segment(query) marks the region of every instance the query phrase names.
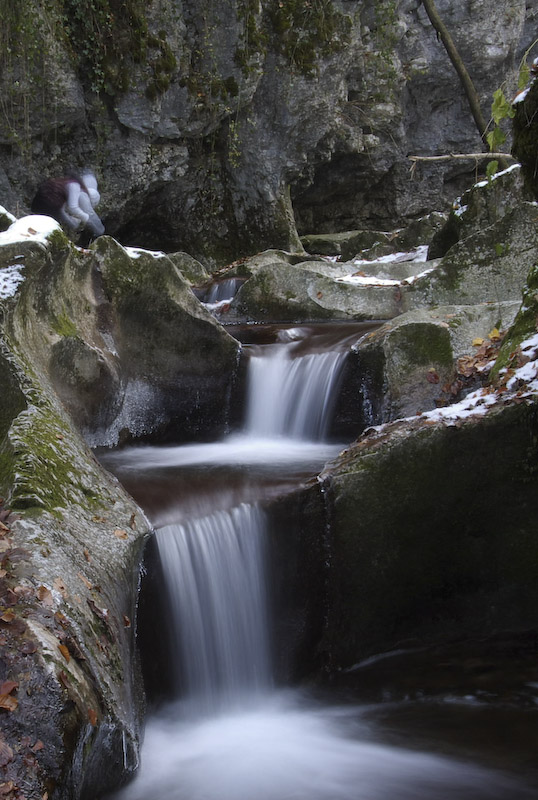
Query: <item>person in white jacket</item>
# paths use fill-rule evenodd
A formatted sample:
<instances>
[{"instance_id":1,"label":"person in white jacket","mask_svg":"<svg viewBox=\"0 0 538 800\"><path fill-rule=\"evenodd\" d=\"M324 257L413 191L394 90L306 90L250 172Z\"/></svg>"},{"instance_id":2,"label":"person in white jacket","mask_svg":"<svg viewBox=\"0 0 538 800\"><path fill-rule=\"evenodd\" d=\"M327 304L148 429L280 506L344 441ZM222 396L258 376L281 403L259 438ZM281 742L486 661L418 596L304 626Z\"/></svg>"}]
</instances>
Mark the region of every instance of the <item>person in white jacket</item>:
<instances>
[{"instance_id":1,"label":"person in white jacket","mask_svg":"<svg viewBox=\"0 0 538 800\"><path fill-rule=\"evenodd\" d=\"M74 173L58 178L50 178L40 185L31 205L32 212L36 214L43 214L52 217L72 232L82 232L87 231L89 239L94 238L104 233L105 229L101 220L94 210L100 201L100 197L95 176L92 172L87 171L79 175Z\"/></svg>"}]
</instances>

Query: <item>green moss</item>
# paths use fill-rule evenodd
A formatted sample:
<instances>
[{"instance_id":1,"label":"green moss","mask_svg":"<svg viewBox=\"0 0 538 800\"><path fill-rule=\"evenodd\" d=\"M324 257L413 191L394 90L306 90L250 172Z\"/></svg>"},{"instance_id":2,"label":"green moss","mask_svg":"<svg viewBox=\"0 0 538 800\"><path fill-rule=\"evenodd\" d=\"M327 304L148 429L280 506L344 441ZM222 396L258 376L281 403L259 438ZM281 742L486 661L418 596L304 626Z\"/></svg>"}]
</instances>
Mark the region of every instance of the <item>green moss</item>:
<instances>
[{"instance_id":1,"label":"green moss","mask_svg":"<svg viewBox=\"0 0 538 800\"><path fill-rule=\"evenodd\" d=\"M274 0L268 6L268 16L272 30L276 37L279 49L289 62L306 75L314 74L317 60L340 50L348 44L351 25L351 18L344 14L329 0L289 0L284 3L279 0Z\"/></svg>"},{"instance_id":2,"label":"green moss","mask_svg":"<svg viewBox=\"0 0 538 800\"><path fill-rule=\"evenodd\" d=\"M524 340L536 334L538 323L538 264L530 270L523 293L523 302L514 322L503 341L495 364L490 374L490 380L495 381L498 377L501 369L512 366L517 360L517 348Z\"/></svg>"},{"instance_id":3,"label":"green moss","mask_svg":"<svg viewBox=\"0 0 538 800\"><path fill-rule=\"evenodd\" d=\"M52 323L52 328L57 334L63 337L76 337L78 334L77 328L70 318L65 313L61 313Z\"/></svg>"}]
</instances>

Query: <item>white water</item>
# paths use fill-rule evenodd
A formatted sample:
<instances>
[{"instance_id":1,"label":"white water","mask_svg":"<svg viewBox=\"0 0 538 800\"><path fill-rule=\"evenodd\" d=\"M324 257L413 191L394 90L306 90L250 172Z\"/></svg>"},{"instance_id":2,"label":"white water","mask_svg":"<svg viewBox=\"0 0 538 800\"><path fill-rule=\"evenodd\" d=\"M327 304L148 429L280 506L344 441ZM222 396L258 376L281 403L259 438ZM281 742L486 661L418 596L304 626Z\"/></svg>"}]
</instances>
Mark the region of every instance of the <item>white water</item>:
<instances>
[{"instance_id":1,"label":"white water","mask_svg":"<svg viewBox=\"0 0 538 800\"><path fill-rule=\"evenodd\" d=\"M179 665L177 691L183 690L195 715L239 706L243 699L267 690L271 682L265 574L265 527L262 513L256 506L243 505L179 525L166 526L157 532L157 544L170 606L170 622L174 635L175 646L172 655L175 663Z\"/></svg>"},{"instance_id":2,"label":"white water","mask_svg":"<svg viewBox=\"0 0 538 800\"><path fill-rule=\"evenodd\" d=\"M323 440L326 436L339 380L347 352L332 351L293 357L293 344L271 346L271 356L252 356L249 365L249 398L246 431L249 436L260 436L271 438L282 436L313 441Z\"/></svg>"},{"instance_id":3,"label":"white water","mask_svg":"<svg viewBox=\"0 0 538 800\"><path fill-rule=\"evenodd\" d=\"M503 775L452 759L388 745L365 720L365 710L357 706L327 707L296 691L275 690L271 685L271 653L267 607L270 585L266 573L266 536L264 516L256 504L243 505L161 528L156 534L170 607L169 622L175 641L170 657L177 668L178 699L148 721L142 755L142 767L136 780L116 796L122 800L372 800L520 800L531 797ZM189 471L204 463L261 463L279 473L289 468L287 450L295 448L294 457L307 450L314 463L316 452L331 447L317 443L327 429L331 397L340 364L334 353L290 359L288 351L266 361L255 356L251 362L250 409L245 433L216 444L161 448L134 448L115 455L126 469L140 469L142 460L148 470L188 465Z\"/></svg>"}]
</instances>

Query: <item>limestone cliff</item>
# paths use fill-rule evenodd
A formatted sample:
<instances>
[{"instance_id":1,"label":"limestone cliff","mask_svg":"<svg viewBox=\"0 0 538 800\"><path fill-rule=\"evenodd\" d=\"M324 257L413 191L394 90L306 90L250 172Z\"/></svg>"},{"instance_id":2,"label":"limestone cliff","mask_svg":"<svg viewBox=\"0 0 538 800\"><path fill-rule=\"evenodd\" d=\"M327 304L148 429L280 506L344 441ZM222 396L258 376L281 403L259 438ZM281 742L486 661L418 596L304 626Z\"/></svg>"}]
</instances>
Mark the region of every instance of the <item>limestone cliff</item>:
<instances>
[{"instance_id":1,"label":"limestone cliff","mask_svg":"<svg viewBox=\"0 0 538 800\"><path fill-rule=\"evenodd\" d=\"M455 73L418 0L330 0L278 2L274 0L177 0L81 2L62 0L44 4L28 0L4 3L0 63L0 92L4 109L0 123L0 195L13 213L26 210L38 182L46 175L62 172L66 166L94 166L103 191L102 212L108 231L124 243L189 252L219 263L272 246L289 249L297 246L295 219L300 232L347 230L362 227L388 227L450 201L469 183L476 164L422 166L411 180L407 155L476 151L481 145ZM538 3L515 0L500 5L496 0L479 0L466 4L438 0L438 5L479 92L487 118L492 92L506 80L510 93L518 60L534 37Z\"/></svg>"}]
</instances>

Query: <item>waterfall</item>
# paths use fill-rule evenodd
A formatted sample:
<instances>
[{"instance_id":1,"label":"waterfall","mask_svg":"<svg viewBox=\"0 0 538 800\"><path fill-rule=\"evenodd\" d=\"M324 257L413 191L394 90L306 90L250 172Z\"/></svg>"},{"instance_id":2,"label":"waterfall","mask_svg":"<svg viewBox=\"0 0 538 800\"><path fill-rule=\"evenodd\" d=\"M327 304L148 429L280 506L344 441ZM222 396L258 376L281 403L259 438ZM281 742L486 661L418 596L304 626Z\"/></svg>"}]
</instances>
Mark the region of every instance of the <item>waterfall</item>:
<instances>
[{"instance_id":1,"label":"waterfall","mask_svg":"<svg viewBox=\"0 0 538 800\"><path fill-rule=\"evenodd\" d=\"M246 431L249 435L269 438L285 436L295 439L322 441L326 437L338 384L347 355L347 351L332 351L292 357L293 345L280 345L270 348L269 355L255 355L250 358L248 378L248 407Z\"/></svg>"},{"instance_id":2,"label":"waterfall","mask_svg":"<svg viewBox=\"0 0 538 800\"><path fill-rule=\"evenodd\" d=\"M170 606L170 626L173 637L173 657L179 665L177 690L185 692L193 713L210 712L223 707L233 707L268 688L271 674L265 579L265 527L263 513L255 506L243 504L228 511L220 511L203 518L164 527L157 532L157 545Z\"/></svg>"}]
</instances>

